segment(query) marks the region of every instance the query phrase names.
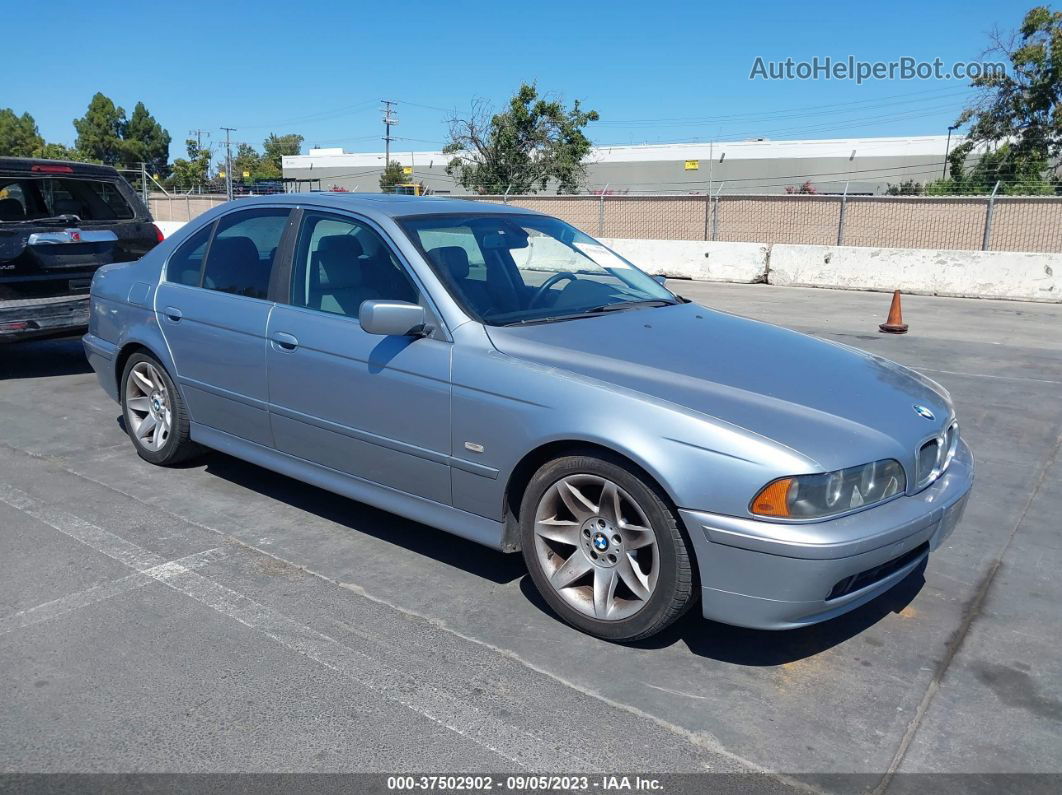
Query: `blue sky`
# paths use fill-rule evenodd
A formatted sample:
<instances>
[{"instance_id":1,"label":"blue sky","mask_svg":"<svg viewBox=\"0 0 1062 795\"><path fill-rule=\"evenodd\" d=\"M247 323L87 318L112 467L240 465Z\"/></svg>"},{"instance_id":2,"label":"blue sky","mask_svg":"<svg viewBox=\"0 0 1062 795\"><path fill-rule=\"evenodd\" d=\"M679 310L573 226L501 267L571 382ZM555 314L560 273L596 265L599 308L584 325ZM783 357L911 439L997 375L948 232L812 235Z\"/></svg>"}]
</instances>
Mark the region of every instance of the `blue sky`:
<instances>
[{"instance_id":1,"label":"blue sky","mask_svg":"<svg viewBox=\"0 0 1062 795\"><path fill-rule=\"evenodd\" d=\"M214 145L223 140L222 125L239 128L233 138L258 146L269 131L303 133L307 145L341 146L350 151L382 150L379 99L398 99L397 149L437 149L444 142L449 109L467 110L473 97L501 106L522 81L536 81L542 91L598 109L603 120L589 129L596 144L768 138L778 139L945 133L970 93L965 80L769 81L748 79L755 58L809 60L814 56L889 61L905 56L946 63L980 59L992 28L1014 29L1031 3L966 2L759 2L753 3L580 1L490 2L273 2L91 3L54 0L47 4L4 2L5 28L21 35L5 37L5 62L10 70L0 93L0 105L32 113L46 139L73 144L72 118L82 115L91 96L101 90L129 111L141 99L173 136L172 155L180 156L189 130L209 129Z\"/></svg>"}]
</instances>

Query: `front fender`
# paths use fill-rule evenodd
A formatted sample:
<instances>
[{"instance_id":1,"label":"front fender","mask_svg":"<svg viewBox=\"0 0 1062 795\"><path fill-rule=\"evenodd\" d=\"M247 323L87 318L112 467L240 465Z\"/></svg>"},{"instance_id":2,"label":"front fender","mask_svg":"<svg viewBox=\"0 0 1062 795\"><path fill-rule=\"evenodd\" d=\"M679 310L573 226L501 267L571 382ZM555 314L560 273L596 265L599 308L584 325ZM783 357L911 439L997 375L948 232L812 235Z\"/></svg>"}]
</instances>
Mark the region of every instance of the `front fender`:
<instances>
[{"instance_id":1,"label":"front fender","mask_svg":"<svg viewBox=\"0 0 1062 795\"><path fill-rule=\"evenodd\" d=\"M502 515L506 485L519 462L544 445L560 442L596 444L630 459L654 478L676 506L744 516L750 499L766 483L787 473L807 471L812 461L772 441L685 408L563 370L516 359L487 346L457 342L453 358L452 446L454 458L498 474L492 477L461 470L459 463L454 472L454 506L496 519Z\"/></svg>"}]
</instances>

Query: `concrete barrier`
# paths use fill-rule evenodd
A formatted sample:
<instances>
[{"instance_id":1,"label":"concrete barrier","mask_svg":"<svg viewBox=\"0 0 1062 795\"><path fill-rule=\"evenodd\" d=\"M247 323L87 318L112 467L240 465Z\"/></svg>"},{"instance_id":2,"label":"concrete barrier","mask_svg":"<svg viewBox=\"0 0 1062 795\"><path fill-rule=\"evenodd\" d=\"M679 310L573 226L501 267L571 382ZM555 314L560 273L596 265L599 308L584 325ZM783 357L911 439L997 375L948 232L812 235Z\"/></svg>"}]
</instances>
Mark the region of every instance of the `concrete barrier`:
<instances>
[{"instance_id":1,"label":"concrete barrier","mask_svg":"<svg viewBox=\"0 0 1062 795\"><path fill-rule=\"evenodd\" d=\"M155 225L162 233L165 238L169 238L172 234L185 225L186 221L154 221Z\"/></svg>"},{"instance_id":2,"label":"concrete barrier","mask_svg":"<svg viewBox=\"0 0 1062 795\"><path fill-rule=\"evenodd\" d=\"M664 275L670 278L685 278L706 281L750 283L763 282L766 274L769 246L752 243L634 239L602 239L603 243L648 273Z\"/></svg>"},{"instance_id":3,"label":"concrete barrier","mask_svg":"<svg viewBox=\"0 0 1062 795\"><path fill-rule=\"evenodd\" d=\"M775 244L771 246L753 243L632 239L604 239L600 241L649 273L712 282L756 283L765 282L774 285L881 291L901 290L907 293L1052 302L1062 302L1062 254ZM185 223L178 221L155 221L167 238ZM563 261L556 266L562 271L572 265Z\"/></svg>"},{"instance_id":4,"label":"concrete barrier","mask_svg":"<svg viewBox=\"0 0 1062 795\"><path fill-rule=\"evenodd\" d=\"M771 285L890 291L897 289L917 294L1062 302L1062 254L823 246L776 244L771 247L767 280Z\"/></svg>"}]
</instances>

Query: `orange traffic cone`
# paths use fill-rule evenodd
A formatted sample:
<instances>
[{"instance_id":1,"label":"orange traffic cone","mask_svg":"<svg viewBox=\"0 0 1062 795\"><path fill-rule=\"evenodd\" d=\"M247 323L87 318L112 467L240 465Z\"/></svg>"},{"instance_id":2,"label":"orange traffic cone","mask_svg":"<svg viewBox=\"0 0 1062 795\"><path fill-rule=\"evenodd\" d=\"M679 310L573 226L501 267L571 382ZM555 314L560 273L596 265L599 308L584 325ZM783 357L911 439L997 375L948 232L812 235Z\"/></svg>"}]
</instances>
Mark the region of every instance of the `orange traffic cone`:
<instances>
[{"instance_id":1,"label":"orange traffic cone","mask_svg":"<svg viewBox=\"0 0 1062 795\"><path fill-rule=\"evenodd\" d=\"M902 321L901 295L900 290L895 290L893 295L887 319L885 323L879 325L879 331L888 333L901 334L908 332L908 326Z\"/></svg>"}]
</instances>

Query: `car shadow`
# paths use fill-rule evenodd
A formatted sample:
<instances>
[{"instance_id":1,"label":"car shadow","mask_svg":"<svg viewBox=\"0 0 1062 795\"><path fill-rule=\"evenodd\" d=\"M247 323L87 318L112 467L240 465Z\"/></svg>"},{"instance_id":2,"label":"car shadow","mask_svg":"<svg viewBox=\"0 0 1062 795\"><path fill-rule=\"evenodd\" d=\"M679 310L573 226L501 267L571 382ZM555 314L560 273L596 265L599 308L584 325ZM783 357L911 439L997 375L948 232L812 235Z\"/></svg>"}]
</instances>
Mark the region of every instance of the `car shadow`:
<instances>
[{"instance_id":1,"label":"car shadow","mask_svg":"<svg viewBox=\"0 0 1062 795\"><path fill-rule=\"evenodd\" d=\"M80 336L65 337L26 341L0 345L0 381L8 380L73 375L93 372L86 358Z\"/></svg>"},{"instance_id":2,"label":"car shadow","mask_svg":"<svg viewBox=\"0 0 1062 795\"><path fill-rule=\"evenodd\" d=\"M737 665L756 667L776 666L815 656L860 634L892 613L899 613L912 602L925 584L923 563L889 590L851 612L825 622L797 629L776 631L741 628L705 619L701 615L698 601L685 616L656 636L626 645L643 649L660 649L683 644L695 655ZM540 610L556 618L555 614L538 593L528 575L520 583L521 591Z\"/></svg>"},{"instance_id":3,"label":"car shadow","mask_svg":"<svg viewBox=\"0 0 1062 795\"><path fill-rule=\"evenodd\" d=\"M216 451L210 451L186 466L203 466L209 474L350 529L402 547L436 561L458 568L500 585L518 580L521 592L528 601L553 620L561 621L538 593L519 554L503 554L476 543L372 507ZM704 619L697 602L682 619L653 638L626 645L646 650L670 648L680 643L695 655L737 665L753 667L775 666L811 657L854 638L892 613L899 613L912 602L924 585L925 561L890 590L847 614L823 623L793 630L771 631L740 628Z\"/></svg>"},{"instance_id":4,"label":"car shadow","mask_svg":"<svg viewBox=\"0 0 1062 795\"><path fill-rule=\"evenodd\" d=\"M348 528L385 541L499 584L508 584L527 572L520 555L497 552L482 545L372 507L218 452L211 451L190 465L204 465L207 472L237 485Z\"/></svg>"}]
</instances>

